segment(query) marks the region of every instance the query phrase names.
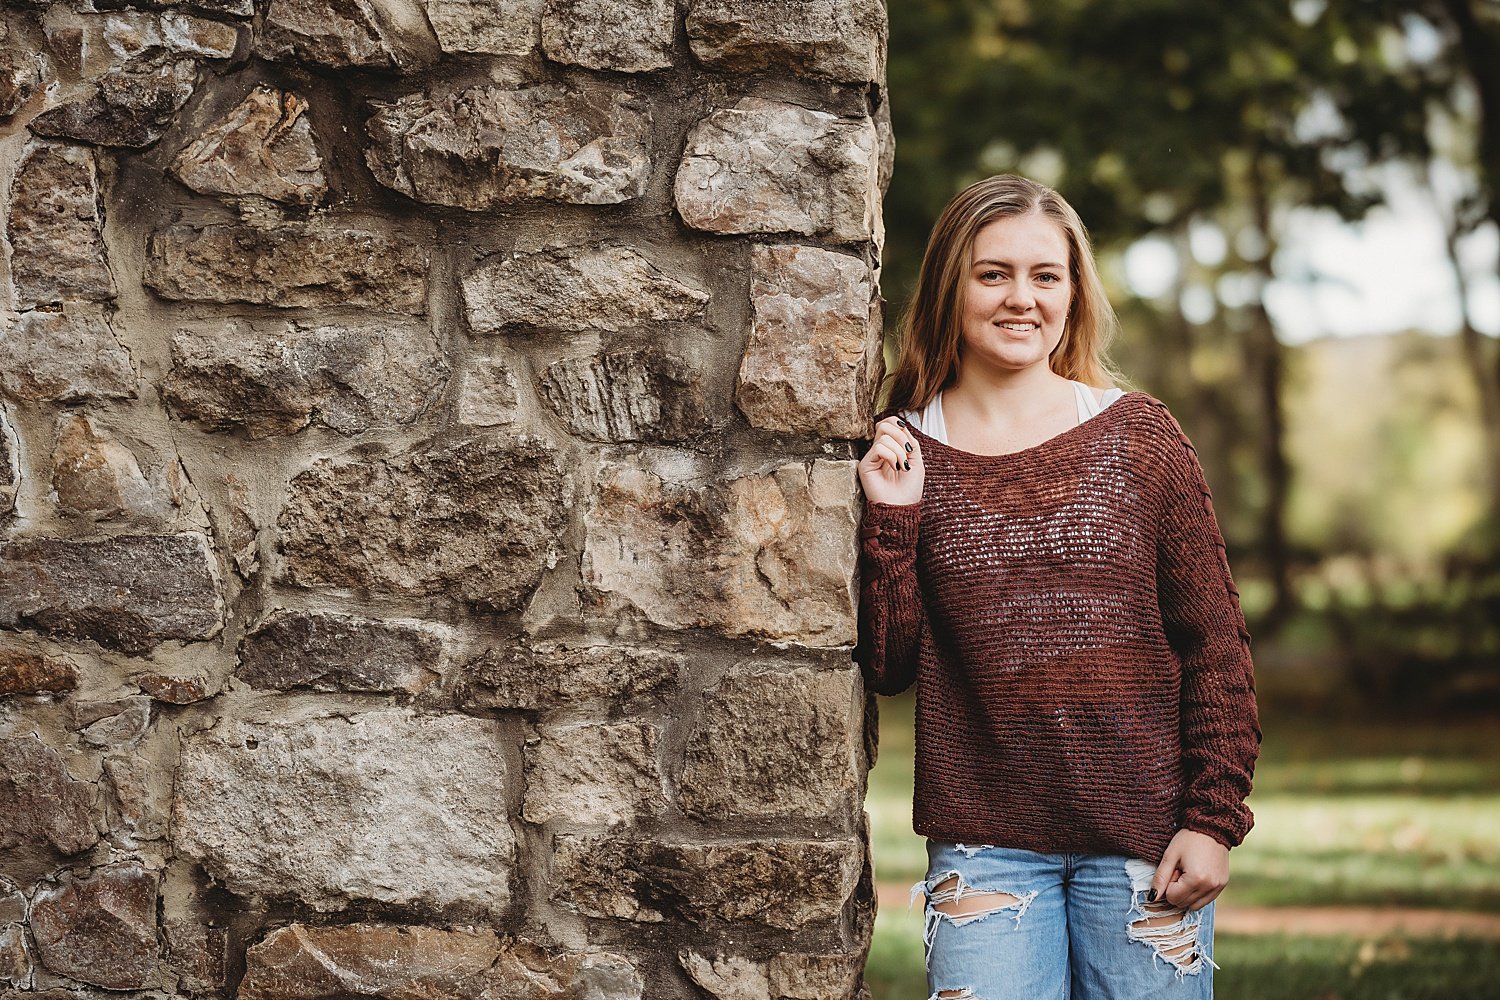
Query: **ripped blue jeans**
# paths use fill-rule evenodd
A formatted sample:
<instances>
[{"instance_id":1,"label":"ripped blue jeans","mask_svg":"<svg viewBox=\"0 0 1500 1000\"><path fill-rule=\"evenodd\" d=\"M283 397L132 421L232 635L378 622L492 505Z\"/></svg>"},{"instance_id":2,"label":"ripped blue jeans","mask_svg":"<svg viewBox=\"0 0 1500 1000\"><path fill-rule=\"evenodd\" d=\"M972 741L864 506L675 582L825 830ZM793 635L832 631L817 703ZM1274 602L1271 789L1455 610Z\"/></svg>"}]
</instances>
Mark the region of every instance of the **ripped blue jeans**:
<instances>
[{"instance_id":1,"label":"ripped blue jeans","mask_svg":"<svg viewBox=\"0 0 1500 1000\"><path fill-rule=\"evenodd\" d=\"M931 1000L1154 1000L1161 997L1201 1000L1212 997L1213 902L1193 912L1146 897L1157 866L1136 858L1076 853L1040 853L1021 849L948 843L927 839L928 877L912 886L912 902L925 890L924 951Z\"/></svg>"}]
</instances>

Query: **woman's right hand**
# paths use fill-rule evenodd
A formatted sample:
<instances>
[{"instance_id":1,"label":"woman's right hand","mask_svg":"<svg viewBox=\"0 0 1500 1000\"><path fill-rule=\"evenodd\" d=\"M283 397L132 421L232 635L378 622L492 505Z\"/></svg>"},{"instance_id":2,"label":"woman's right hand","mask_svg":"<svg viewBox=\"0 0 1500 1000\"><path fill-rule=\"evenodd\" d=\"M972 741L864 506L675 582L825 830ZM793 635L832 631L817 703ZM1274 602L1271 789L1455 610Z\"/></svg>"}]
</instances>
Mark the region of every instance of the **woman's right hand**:
<instances>
[{"instance_id":1,"label":"woman's right hand","mask_svg":"<svg viewBox=\"0 0 1500 1000\"><path fill-rule=\"evenodd\" d=\"M866 498L871 501L897 505L913 504L921 500L924 480L924 469L919 445L901 418L893 415L875 424L875 437L871 447L858 464L858 473Z\"/></svg>"}]
</instances>

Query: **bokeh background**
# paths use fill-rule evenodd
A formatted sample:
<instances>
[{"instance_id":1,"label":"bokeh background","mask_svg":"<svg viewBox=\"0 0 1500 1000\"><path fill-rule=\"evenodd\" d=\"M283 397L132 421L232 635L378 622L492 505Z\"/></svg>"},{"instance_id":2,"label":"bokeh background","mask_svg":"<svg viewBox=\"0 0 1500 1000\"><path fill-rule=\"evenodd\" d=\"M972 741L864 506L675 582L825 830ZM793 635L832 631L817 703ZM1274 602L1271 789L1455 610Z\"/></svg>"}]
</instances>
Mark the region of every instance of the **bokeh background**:
<instances>
[{"instance_id":1,"label":"bokeh background","mask_svg":"<svg viewBox=\"0 0 1500 1000\"><path fill-rule=\"evenodd\" d=\"M1210 482L1251 631L1265 741L1251 801L1257 826L1231 857L1232 883L1219 899L1216 992L1221 998L1500 998L1500 115L1500 5L1490 0L904 0L890 4L889 80L897 162L886 204L887 361L931 225L945 202L967 183L992 173L1018 171L1059 188L1088 223L1123 328L1111 354L1129 383L1166 400L1196 444ZM881 700L881 751L868 794L882 904L868 972L877 999L925 997L919 901L907 911L907 889L925 873L924 842L911 832L911 696Z\"/></svg>"}]
</instances>

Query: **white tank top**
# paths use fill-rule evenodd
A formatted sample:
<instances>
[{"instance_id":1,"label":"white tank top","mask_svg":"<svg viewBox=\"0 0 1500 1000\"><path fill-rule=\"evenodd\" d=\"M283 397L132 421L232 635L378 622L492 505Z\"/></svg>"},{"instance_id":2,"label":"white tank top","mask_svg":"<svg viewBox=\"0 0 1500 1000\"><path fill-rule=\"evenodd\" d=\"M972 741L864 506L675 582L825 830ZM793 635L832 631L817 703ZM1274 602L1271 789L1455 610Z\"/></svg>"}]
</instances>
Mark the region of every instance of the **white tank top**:
<instances>
[{"instance_id":1,"label":"white tank top","mask_svg":"<svg viewBox=\"0 0 1500 1000\"><path fill-rule=\"evenodd\" d=\"M949 444L941 403L943 393L939 392L920 412L912 410L902 411L899 415L926 435L944 444ZM1074 387L1078 410L1079 424L1095 415L1125 394L1125 390L1115 386L1105 391L1102 401L1097 400L1092 389L1080 381L1070 380Z\"/></svg>"}]
</instances>

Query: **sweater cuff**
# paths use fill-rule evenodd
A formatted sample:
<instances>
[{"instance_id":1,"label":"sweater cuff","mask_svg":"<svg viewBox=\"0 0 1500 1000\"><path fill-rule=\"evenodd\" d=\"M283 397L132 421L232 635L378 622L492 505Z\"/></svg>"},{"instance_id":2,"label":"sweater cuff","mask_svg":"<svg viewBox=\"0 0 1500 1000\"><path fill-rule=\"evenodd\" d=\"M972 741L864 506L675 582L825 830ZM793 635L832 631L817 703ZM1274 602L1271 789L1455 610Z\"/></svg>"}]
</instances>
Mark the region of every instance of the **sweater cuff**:
<instances>
[{"instance_id":1,"label":"sweater cuff","mask_svg":"<svg viewBox=\"0 0 1500 1000\"><path fill-rule=\"evenodd\" d=\"M874 539L881 548L898 550L916 548L921 511L921 500L911 504L891 504L867 500L859 532L860 540Z\"/></svg>"}]
</instances>

